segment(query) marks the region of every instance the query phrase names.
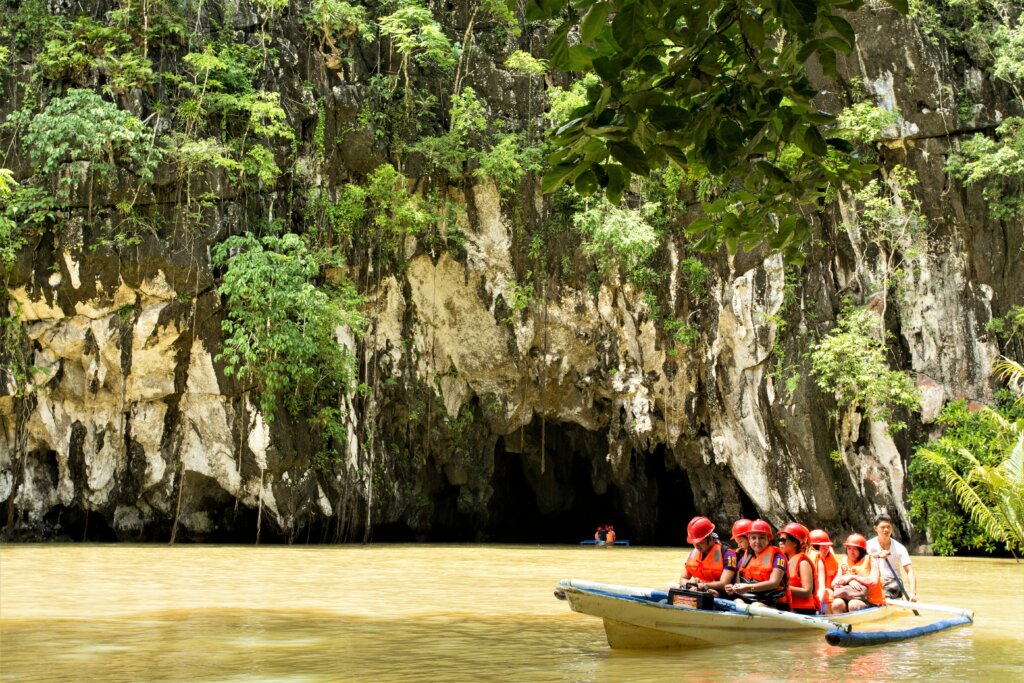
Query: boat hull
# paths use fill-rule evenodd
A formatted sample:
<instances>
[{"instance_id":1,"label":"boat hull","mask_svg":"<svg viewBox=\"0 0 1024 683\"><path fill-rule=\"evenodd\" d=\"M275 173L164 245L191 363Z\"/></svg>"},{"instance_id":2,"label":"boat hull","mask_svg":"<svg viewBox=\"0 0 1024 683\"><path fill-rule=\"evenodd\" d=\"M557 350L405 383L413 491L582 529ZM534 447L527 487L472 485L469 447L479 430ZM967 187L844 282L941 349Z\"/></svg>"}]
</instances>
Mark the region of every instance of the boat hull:
<instances>
[{"instance_id":1,"label":"boat hull","mask_svg":"<svg viewBox=\"0 0 1024 683\"><path fill-rule=\"evenodd\" d=\"M568 580L564 580L559 586L572 610L602 619L609 646L615 649L670 649L716 647L745 642L779 639L805 635L820 636L823 630L814 626L731 612L695 610L672 606L658 602L667 594L656 590ZM903 610L884 606L831 617L828 621L845 624L861 624L890 617Z\"/></svg>"}]
</instances>

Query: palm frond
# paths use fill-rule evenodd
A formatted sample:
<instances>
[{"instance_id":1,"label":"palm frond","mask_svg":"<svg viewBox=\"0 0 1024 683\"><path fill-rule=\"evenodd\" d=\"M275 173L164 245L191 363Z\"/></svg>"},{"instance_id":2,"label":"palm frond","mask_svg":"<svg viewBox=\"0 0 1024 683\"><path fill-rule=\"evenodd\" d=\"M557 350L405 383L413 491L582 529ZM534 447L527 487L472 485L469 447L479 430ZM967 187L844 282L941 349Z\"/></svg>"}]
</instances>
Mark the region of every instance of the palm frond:
<instances>
[{"instance_id":1,"label":"palm frond","mask_svg":"<svg viewBox=\"0 0 1024 683\"><path fill-rule=\"evenodd\" d=\"M1002 542L1008 542L1012 534L1000 517L971 485L965 478L960 475L940 453L926 449L921 449L920 454L940 468L944 479L962 507L968 512L973 520L982 528L985 533L993 539ZM971 472L979 467L983 467L973 455L962 448L960 453L968 458L974 465Z\"/></svg>"},{"instance_id":2,"label":"palm frond","mask_svg":"<svg viewBox=\"0 0 1024 683\"><path fill-rule=\"evenodd\" d=\"M993 368L993 373L1006 381L1009 388L1019 397L1024 398L1024 365L1018 362L1002 356L1000 361L995 364Z\"/></svg>"}]
</instances>

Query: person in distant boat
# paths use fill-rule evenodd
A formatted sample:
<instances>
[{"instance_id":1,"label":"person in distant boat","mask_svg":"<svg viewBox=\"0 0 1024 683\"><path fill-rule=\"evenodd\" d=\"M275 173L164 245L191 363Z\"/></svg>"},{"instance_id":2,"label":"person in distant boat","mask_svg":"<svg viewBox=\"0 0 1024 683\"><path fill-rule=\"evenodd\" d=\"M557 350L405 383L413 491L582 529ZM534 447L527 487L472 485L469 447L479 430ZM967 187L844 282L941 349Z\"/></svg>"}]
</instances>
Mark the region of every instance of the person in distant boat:
<instances>
[{"instance_id":1,"label":"person in distant boat","mask_svg":"<svg viewBox=\"0 0 1024 683\"><path fill-rule=\"evenodd\" d=\"M604 526L599 526L595 532L594 539L599 542L605 542L607 539L607 528Z\"/></svg>"},{"instance_id":2,"label":"person in distant boat","mask_svg":"<svg viewBox=\"0 0 1024 683\"><path fill-rule=\"evenodd\" d=\"M616 533L612 525L607 525L606 530L606 541L610 544L615 542L617 537Z\"/></svg>"},{"instance_id":3,"label":"person in distant boat","mask_svg":"<svg viewBox=\"0 0 1024 683\"><path fill-rule=\"evenodd\" d=\"M778 548L770 544L774 536L771 526L766 521L760 519L752 521L747 536L749 544L749 554L739 572L739 582L725 585L725 595L750 603L759 603L769 607L780 608L780 601L786 596L788 584L788 567L786 557Z\"/></svg>"},{"instance_id":4,"label":"person in distant boat","mask_svg":"<svg viewBox=\"0 0 1024 683\"><path fill-rule=\"evenodd\" d=\"M705 517L694 517L687 526L687 542L695 546L686 560L679 582L680 587L709 591L717 596L722 594L724 587L735 579L737 568L737 557L733 550L724 546L714 533L715 525Z\"/></svg>"},{"instance_id":5,"label":"person in distant boat","mask_svg":"<svg viewBox=\"0 0 1024 683\"><path fill-rule=\"evenodd\" d=\"M809 530L800 523L790 523L779 531L779 544L787 559L788 594L779 602L788 605L790 610L798 614L815 615L819 613L820 605L816 592L815 565L806 552L809 546Z\"/></svg>"},{"instance_id":6,"label":"person in distant boat","mask_svg":"<svg viewBox=\"0 0 1024 683\"><path fill-rule=\"evenodd\" d=\"M884 599L877 561L867 553L867 542L864 536L855 533L849 536L844 543L846 558L839 568L839 572L832 584L833 591L832 612L837 614L854 611L884 604Z\"/></svg>"},{"instance_id":7,"label":"person in distant boat","mask_svg":"<svg viewBox=\"0 0 1024 683\"><path fill-rule=\"evenodd\" d=\"M901 582L910 601L917 601L917 581L912 565L909 553L904 545L892 538L893 522L888 514L883 513L876 515L873 527L877 535L867 542L867 552L877 560L886 598L902 598L900 574L905 571L906 579Z\"/></svg>"},{"instance_id":8,"label":"person in distant boat","mask_svg":"<svg viewBox=\"0 0 1024 683\"><path fill-rule=\"evenodd\" d=\"M736 553L738 562L737 567L742 567L745 559L749 552L749 545L747 537L751 524L751 520L743 518L733 523L731 538L735 541L737 546Z\"/></svg>"},{"instance_id":9,"label":"person in distant boat","mask_svg":"<svg viewBox=\"0 0 1024 683\"><path fill-rule=\"evenodd\" d=\"M814 552L813 560L815 564L817 586L816 593L825 614L831 614L832 591L830 586L838 573L839 565L836 555L832 551L833 545L827 532L820 529L810 531L809 539Z\"/></svg>"}]
</instances>

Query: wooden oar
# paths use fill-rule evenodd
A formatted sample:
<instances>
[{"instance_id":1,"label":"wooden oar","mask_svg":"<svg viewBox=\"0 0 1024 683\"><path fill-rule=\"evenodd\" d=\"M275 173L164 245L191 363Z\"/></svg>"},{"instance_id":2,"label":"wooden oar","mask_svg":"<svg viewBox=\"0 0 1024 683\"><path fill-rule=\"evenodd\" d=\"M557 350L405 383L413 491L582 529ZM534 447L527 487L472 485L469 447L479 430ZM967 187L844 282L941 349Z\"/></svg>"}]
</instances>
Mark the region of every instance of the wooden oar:
<instances>
[{"instance_id":1,"label":"wooden oar","mask_svg":"<svg viewBox=\"0 0 1024 683\"><path fill-rule=\"evenodd\" d=\"M894 606L907 609L916 610L930 611L968 617L973 619L973 611L961 609L956 607L913 602L895 599L887 599L885 603Z\"/></svg>"},{"instance_id":2,"label":"wooden oar","mask_svg":"<svg viewBox=\"0 0 1024 683\"><path fill-rule=\"evenodd\" d=\"M903 597L909 602L910 601L910 597L904 586L902 581L890 562L888 556L881 559L883 559L896 581ZM920 616L920 613L915 609L911 608L915 616Z\"/></svg>"},{"instance_id":3,"label":"wooden oar","mask_svg":"<svg viewBox=\"0 0 1024 683\"><path fill-rule=\"evenodd\" d=\"M740 602L733 602L728 600L718 599L715 604L723 608L751 615L795 623L827 631L837 629L844 632L850 632L853 627L849 624L843 624L818 617L782 611L770 608L760 604L747 604Z\"/></svg>"}]
</instances>

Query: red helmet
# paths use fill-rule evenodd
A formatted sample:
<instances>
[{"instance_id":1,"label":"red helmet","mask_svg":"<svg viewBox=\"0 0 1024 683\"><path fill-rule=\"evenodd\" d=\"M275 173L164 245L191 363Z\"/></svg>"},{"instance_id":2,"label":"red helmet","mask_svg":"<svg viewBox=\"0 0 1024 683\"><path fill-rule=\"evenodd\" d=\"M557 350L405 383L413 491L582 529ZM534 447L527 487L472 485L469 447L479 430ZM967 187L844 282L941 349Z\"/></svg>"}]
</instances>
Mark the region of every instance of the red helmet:
<instances>
[{"instance_id":1,"label":"red helmet","mask_svg":"<svg viewBox=\"0 0 1024 683\"><path fill-rule=\"evenodd\" d=\"M744 518L736 521L732 527L732 539L735 540L748 534L752 521Z\"/></svg>"},{"instance_id":2,"label":"red helmet","mask_svg":"<svg viewBox=\"0 0 1024 683\"><path fill-rule=\"evenodd\" d=\"M714 524L710 520L705 517L696 517L690 521L687 527L687 543L696 543L701 541L713 532L715 528Z\"/></svg>"},{"instance_id":3,"label":"red helmet","mask_svg":"<svg viewBox=\"0 0 1024 683\"><path fill-rule=\"evenodd\" d=\"M774 540L774 534L771 526L768 522L758 519L751 522L748 532L748 534L759 533L768 535L768 541Z\"/></svg>"},{"instance_id":4,"label":"red helmet","mask_svg":"<svg viewBox=\"0 0 1024 683\"><path fill-rule=\"evenodd\" d=\"M786 534L795 538L800 542L801 546L807 546L809 535L808 529L803 525L795 522L786 525L783 529L780 530L780 534Z\"/></svg>"},{"instance_id":5,"label":"red helmet","mask_svg":"<svg viewBox=\"0 0 1024 683\"><path fill-rule=\"evenodd\" d=\"M854 533L849 536L844 543L844 547L857 547L867 552L867 540L862 534Z\"/></svg>"},{"instance_id":6,"label":"red helmet","mask_svg":"<svg viewBox=\"0 0 1024 683\"><path fill-rule=\"evenodd\" d=\"M809 537L811 545L825 545L832 546L833 544L827 532L820 529L816 529L811 531L810 532Z\"/></svg>"}]
</instances>

